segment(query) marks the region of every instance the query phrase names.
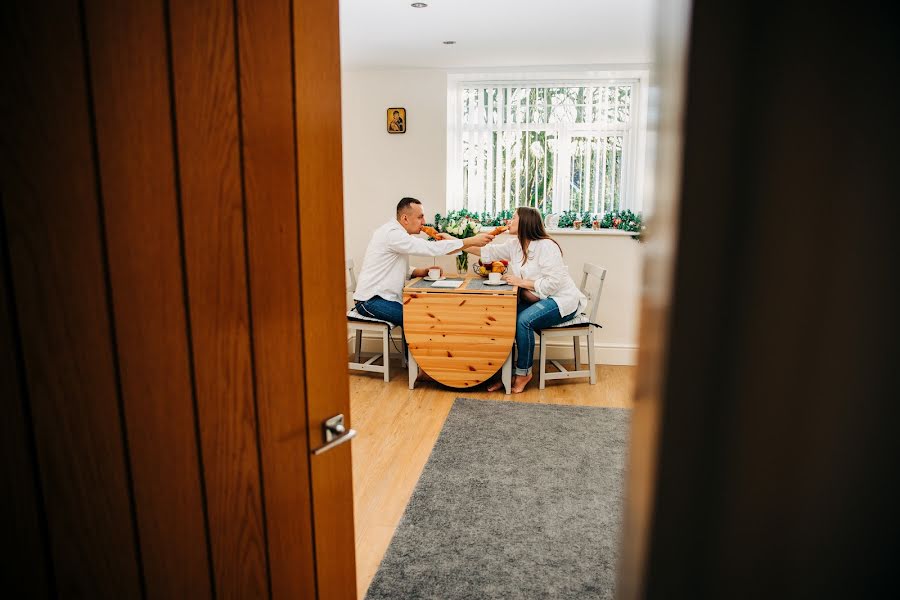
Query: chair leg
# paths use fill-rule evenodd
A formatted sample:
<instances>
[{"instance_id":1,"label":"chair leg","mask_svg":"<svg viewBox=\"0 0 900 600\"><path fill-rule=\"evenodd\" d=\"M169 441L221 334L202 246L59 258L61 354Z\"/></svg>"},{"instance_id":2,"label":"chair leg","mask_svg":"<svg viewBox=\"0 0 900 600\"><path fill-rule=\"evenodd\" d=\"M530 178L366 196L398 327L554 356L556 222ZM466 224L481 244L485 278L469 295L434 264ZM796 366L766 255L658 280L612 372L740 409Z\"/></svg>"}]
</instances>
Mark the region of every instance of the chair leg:
<instances>
[{"instance_id":1,"label":"chair leg","mask_svg":"<svg viewBox=\"0 0 900 600\"><path fill-rule=\"evenodd\" d=\"M384 376L384 381L389 383L390 377L390 359L389 344L390 332L388 328L384 326L383 333L383 354Z\"/></svg>"},{"instance_id":2,"label":"chair leg","mask_svg":"<svg viewBox=\"0 0 900 600\"><path fill-rule=\"evenodd\" d=\"M542 334L539 338L540 349L539 354L539 389L545 389L546 361L547 357L546 344Z\"/></svg>"},{"instance_id":3,"label":"chair leg","mask_svg":"<svg viewBox=\"0 0 900 600\"><path fill-rule=\"evenodd\" d=\"M411 351L409 354L407 366L408 372L408 387L410 390L414 389L416 380L418 375L418 368L417 363L415 357Z\"/></svg>"},{"instance_id":4,"label":"chair leg","mask_svg":"<svg viewBox=\"0 0 900 600\"><path fill-rule=\"evenodd\" d=\"M354 362L360 363L361 354L362 338L362 330L356 328L355 333L355 353Z\"/></svg>"},{"instance_id":5,"label":"chair leg","mask_svg":"<svg viewBox=\"0 0 900 600\"><path fill-rule=\"evenodd\" d=\"M577 371L581 369L580 350L580 339L578 335L573 336L574 356L574 370Z\"/></svg>"},{"instance_id":6,"label":"chair leg","mask_svg":"<svg viewBox=\"0 0 900 600\"><path fill-rule=\"evenodd\" d=\"M592 327L588 329L587 339L588 361L590 372L590 384L592 385L596 384L597 379L595 363L595 354L593 336L593 329Z\"/></svg>"},{"instance_id":7,"label":"chair leg","mask_svg":"<svg viewBox=\"0 0 900 600\"><path fill-rule=\"evenodd\" d=\"M514 350L514 346L511 350L501 370L501 380L504 386L506 395L510 395L511 391L512 369Z\"/></svg>"},{"instance_id":8,"label":"chair leg","mask_svg":"<svg viewBox=\"0 0 900 600\"><path fill-rule=\"evenodd\" d=\"M405 336L401 336L401 365L403 368L407 368L407 357L408 347L405 341Z\"/></svg>"}]
</instances>

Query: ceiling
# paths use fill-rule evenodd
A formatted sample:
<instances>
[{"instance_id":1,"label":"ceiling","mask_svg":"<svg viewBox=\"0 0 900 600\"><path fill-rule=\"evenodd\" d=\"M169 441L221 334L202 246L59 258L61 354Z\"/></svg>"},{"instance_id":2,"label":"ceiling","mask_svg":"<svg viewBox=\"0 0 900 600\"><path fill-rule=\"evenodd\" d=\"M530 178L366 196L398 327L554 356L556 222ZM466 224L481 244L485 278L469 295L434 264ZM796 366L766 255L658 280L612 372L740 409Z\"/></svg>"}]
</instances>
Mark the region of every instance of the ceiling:
<instances>
[{"instance_id":1,"label":"ceiling","mask_svg":"<svg viewBox=\"0 0 900 600\"><path fill-rule=\"evenodd\" d=\"M655 0L424 0L429 6L425 8L411 8L411 0L340 0L342 68L349 70L377 68L447 68L644 63L651 63L654 7ZM444 45L444 40L455 40L456 45Z\"/></svg>"}]
</instances>

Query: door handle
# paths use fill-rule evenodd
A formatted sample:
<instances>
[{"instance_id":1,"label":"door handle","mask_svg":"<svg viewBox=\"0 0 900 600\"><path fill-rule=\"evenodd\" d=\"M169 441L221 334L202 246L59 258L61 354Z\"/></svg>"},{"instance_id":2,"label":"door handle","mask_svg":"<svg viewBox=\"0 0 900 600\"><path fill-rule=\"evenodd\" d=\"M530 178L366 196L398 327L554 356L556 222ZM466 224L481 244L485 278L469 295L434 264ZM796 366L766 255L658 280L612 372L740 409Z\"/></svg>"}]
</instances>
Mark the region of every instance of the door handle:
<instances>
[{"instance_id":1,"label":"door handle","mask_svg":"<svg viewBox=\"0 0 900 600\"><path fill-rule=\"evenodd\" d=\"M357 431L353 429L346 430L344 423L344 418L343 414L339 414L326 420L323 424L323 434L325 445L313 451L313 455L319 455L329 450L350 440L357 435Z\"/></svg>"}]
</instances>

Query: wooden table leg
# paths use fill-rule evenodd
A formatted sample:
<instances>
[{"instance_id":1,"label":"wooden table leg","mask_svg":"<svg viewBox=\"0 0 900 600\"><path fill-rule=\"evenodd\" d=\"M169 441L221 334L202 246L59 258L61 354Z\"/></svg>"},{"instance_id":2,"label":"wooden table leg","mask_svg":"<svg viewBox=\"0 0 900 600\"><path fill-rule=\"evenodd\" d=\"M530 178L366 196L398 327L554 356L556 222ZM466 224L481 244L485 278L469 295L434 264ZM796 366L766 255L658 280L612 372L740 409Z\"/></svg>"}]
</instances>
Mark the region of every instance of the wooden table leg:
<instances>
[{"instance_id":1,"label":"wooden table leg","mask_svg":"<svg viewBox=\"0 0 900 600\"><path fill-rule=\"evenodd\" d=\"M510 395L511 391L512 367L513 353L513 349L510 349L510 352L506 360L503 365L501 372L501 380L504 386L506 395Z\"/></svg>"},{"instance_id":2,"label":"wooden table leg","mask_svg":"<svg viewBox=\"0 0 900 600\"><path fill-rule=\"evenodd\" d=\"M414 389L415 384L418 374L418 366L413 354L410 350L408 353L408 386L410 390Z\"/></svg>"}]
</instances>

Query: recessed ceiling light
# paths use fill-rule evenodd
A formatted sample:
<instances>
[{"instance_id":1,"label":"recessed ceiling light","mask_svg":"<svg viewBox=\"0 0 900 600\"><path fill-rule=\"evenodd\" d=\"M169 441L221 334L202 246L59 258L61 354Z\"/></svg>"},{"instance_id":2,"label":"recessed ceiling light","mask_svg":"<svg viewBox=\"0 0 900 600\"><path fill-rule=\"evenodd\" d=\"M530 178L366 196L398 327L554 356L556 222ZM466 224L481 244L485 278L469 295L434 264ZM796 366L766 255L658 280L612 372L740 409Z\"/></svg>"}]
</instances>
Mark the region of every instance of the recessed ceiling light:
<instances>
[{"instance_id":1,"label":"recessed ceiling light","mask_svg":"<svg viewBox=\"0 0 900 600\"><path fill-rule=\"evenodd\" d=\"M450 40L445 41L441 42L446 45L452 45L456 44L456 41Z\"/></svg>"},{"instance_id":2,"label":"recessed ceiling light","mask_svg":"<svg viewBox=\"0 0 900 600\"><path fill-rule=\"evenodd\" d=\"M428 6L428 4L423 2L415 2L411 4L411 7L418 8L424 8Z\"/></svg>"}]
</instances>

